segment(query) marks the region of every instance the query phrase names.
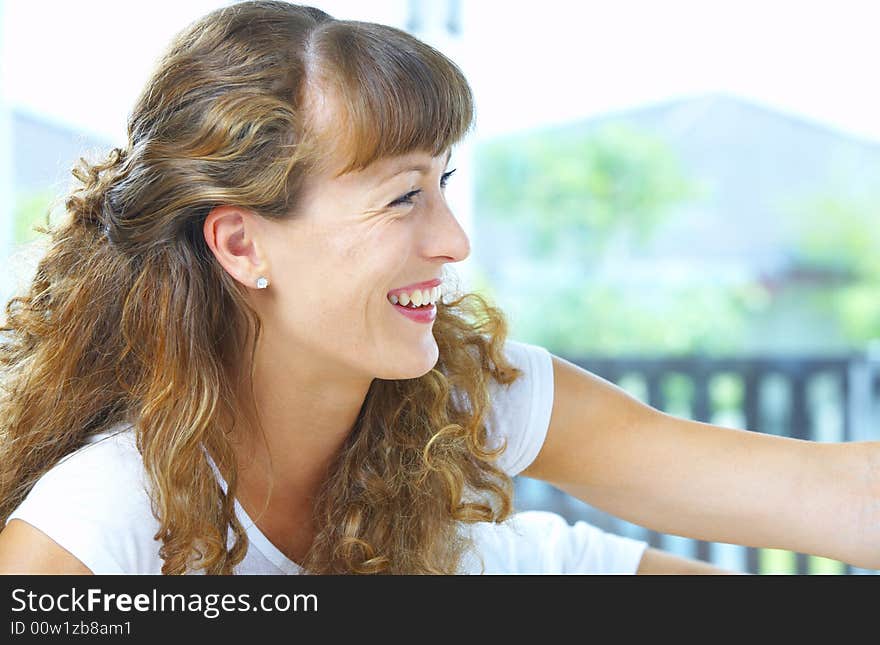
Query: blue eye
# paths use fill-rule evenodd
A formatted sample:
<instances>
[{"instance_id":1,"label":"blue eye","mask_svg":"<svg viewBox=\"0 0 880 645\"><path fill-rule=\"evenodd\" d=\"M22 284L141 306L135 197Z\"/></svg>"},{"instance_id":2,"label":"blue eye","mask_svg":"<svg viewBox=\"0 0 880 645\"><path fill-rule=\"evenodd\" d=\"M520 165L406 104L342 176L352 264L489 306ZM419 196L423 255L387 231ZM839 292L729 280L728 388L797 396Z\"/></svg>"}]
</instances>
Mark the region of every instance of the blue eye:
<instances>
[{"instance_id":1,"label":"blue eye","mask_svg":"<svg viewBox=\"0 0 880 645\"><path fill-rule=\"evenodd\" d=\"M411 191L390 203L389 206L394 206L413 203L412 198L422 192L419 188L418 190ZM454 169L441 175L440 185L443 189L447 184L449 177L458 169Z\"/></svg>"}]
</instances>

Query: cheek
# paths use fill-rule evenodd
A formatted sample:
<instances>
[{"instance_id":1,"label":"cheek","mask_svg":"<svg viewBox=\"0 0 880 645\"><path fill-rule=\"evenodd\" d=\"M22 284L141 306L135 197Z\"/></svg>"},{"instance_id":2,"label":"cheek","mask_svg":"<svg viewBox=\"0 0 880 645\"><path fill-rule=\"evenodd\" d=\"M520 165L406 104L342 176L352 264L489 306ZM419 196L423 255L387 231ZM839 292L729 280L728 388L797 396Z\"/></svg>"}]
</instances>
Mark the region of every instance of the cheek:
<instances>
[{"instance_id":1,"label":"cheek","mask_svg":"<svg viewBox=\"0 0 880 645\"><path fill-rule=\"evenodd\" d=\"M411 223L412 219L401 217L387 219L378 223L365 232L362 239L367 245L379 251L386 250L393 251L398 255L408 252L413 243L415 230Z\"/></svg>"},{"instance_id":2,"label":"cheek","mask_svg":"<svg viewBox=\"0 0 880 645\"><path fill-rule=\"evenodd\" d=\"M373 267L380 271L390 264L395 264L394 259L405 257L410 245L411 235L409 227L402 225L406 222L399 219L384 219L339 234L334 240L334 256L343 260L347 267L362 267L366 269Z\"/></svg>"},{"instance_id":3,"label":"cheek","mask_svg":"<svg viewBox=\"0 0 880 645\"><path fill-rule=\"evenodd\" d=\"M326 227L314 230L287 248L288 261L284 263L283 274L289 275L299 285L296 289L298 299L321 299L321 293L345 294L349 304L375 298L382 289L394 287L396 282L407 277L405 268L410 254L412 234L400 219L381 219L358 226Z\"/></svg>"},{"instance_id":4,"label":"cheek","mask_svg":"<svg viewBox=\"0 0 880 645\"><path fill-rule=\"evenodd\" d=\"M289 264L296 267L305 281L319 279L325 284L329 283L338 284L350 273L356 273L355 265L361 263L371 243L368 237L350 227L318 227L299 240L297 244L291 246L290 254L294 256Z\"/></svg>"}]
</instances>

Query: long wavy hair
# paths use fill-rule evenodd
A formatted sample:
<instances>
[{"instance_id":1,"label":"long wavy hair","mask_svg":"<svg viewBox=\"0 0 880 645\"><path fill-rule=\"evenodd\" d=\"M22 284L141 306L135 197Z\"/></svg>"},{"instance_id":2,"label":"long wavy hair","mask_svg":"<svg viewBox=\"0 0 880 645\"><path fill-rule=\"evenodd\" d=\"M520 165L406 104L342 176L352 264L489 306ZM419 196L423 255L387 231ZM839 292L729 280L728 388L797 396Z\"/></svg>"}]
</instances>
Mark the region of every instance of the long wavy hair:
<instances>
[{"instance_id":1,"label":"long wavy hair","mask_svg":"<svg viewBox=\"0 0 880 645\"><path fill-rule=\"evenodd\" d=\"M234 431L260 432L251 378L261 323L245 296L245 288L226 273L207 246L201 229L208 212L220 204L236 204L278 221L294 216L304 178L342 156L350 162L342 171L362 169L380 158L416 151L442 152L461 140L474 124L472 91L458 67L439 52L400 29L371 23L337 20L317 9L280 2L245 2L214 11L179 34L161 60L128 119L128 143L97 164L81 160L72 172L78 183L65 199L64 218L36 229L49 238L30 284L7 303L0 355L0 522L4 523L41 475L92 436L122 422L133 425L148 480L164 573L231 574L247 552L247 535L235 514L236 465L230 439ZM477 293L458 294L439 303L433 330L440 351L437 365L419 379L373 380L353 429L325 478L314 505L315 539L301 565L306 573L455 573L469 544L460 522L502 521L512 512L512 482L495 461L505 445L492 439L484 423L490 380L507 385L522 374L501 353L508 329L503 313ZM331 97L338 108L333 125L310 119L309 106L318 96ZM228 486L221 488L206 454L210 454Z\"/></svg>"}]
</instances>

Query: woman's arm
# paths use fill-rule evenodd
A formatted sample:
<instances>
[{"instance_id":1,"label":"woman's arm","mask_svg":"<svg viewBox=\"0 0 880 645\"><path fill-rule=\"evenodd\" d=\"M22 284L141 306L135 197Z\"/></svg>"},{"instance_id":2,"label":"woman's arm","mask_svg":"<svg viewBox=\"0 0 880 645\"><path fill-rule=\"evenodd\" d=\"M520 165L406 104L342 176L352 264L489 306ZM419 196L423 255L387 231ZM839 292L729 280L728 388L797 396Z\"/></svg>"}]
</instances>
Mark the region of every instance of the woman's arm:
<instances>
[{"instance_id":1,"label":"woman's arm","mask_svg":"<svg viewBox=\"0 0 880 645\"><path fill-rule=\"evenodd\" d=\"M13 574L74 574L83 575L92 573L84 564L41 531L21 520L12 519L0 533L0 575Z\"/></svg>"},{"instance_id":2,"label":"woman's arm","mask_svg":"<svg viewBox=\"0 0 880 645\"><path fill-rule=\"evenodd\" d=\"M553 356L554 401L548 434L538 457L521 475L545 480L594 506L629 521L660 532L706 540L760 547L779 548L825 556L868 568L880 567L880 442L817 443L710 425L674 417L646 406L616 386L559 357Z\"/></svg>"},{"instance_id":3,"label":"woman's arm","mask_svg":"<svg viewBox=\"0 0 880 645\"><path fill-rule=\"evenodd\" d=\"M721 569L702 561L680 557L648 546L645 551L635 574L644 575L724 575L737 574L737 572Z\"/></svg>"}]
</instances>

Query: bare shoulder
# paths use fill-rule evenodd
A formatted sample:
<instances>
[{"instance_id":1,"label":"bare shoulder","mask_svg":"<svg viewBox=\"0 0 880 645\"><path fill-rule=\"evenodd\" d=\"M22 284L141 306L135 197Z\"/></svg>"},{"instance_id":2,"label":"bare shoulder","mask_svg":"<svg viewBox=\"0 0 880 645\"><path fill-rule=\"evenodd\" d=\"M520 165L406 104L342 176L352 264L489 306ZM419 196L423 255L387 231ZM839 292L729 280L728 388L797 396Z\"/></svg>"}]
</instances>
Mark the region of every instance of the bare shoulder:
<instances>
[{"instance_id":1,"label":"bare shoulder","mask_svg":"<svg viewBox=\"0 0 880 645\"><path fill-rule=\"evenodd\" d=\"M0 533L0 574L76 574L83 575L92 573L83 563L37 528L26 522L18 519L12 519Z\"/></svg>"},{"instance_id":2,"label":"bare shoulder","mask_svg":"<svg viewBox=\"0 0 880 645\"><path fill-rule=\"evenodd\" d=\"M621 444L634 438L635 431L653 424L652 419L660 413L641 402L618 386L558 356L551 354L554 380L554 397L550 422L543 446L531 465L523 471L523 475L554 483L571 482L584 483L581 478L586 475L601 484L608 484L601 477L607 470L614 474L620 471L620 460L631 454Z\"/></svg>"}]
</instances>

